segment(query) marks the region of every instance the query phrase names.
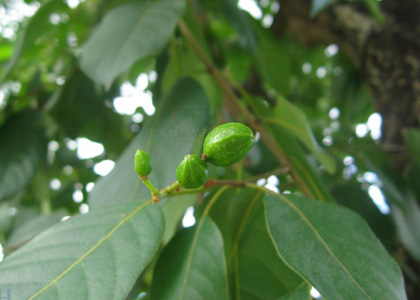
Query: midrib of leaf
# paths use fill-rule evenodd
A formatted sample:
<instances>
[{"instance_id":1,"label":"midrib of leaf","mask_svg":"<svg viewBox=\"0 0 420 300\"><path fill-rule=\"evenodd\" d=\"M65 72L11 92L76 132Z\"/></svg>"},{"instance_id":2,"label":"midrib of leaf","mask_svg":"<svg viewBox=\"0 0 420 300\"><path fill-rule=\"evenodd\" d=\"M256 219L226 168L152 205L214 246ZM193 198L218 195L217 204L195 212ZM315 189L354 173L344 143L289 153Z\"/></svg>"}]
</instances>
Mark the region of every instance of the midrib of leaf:
<instances>
[{"instance_id":1,"label":"midrib of leaf","mask_svg":"<svg viewBox=\"0 0 420 300\"><path fill-rule=\"evenodd\" d=\"M296 206L289 200L285 197L281 195L274 192L268 191L271 194L277 197L291 207L301 218L305 222L321 244L322 244L330 255L338 264L348 276L355 284L358 288L368 299L373 300L367 293L359 284L346 267L338 258L334 253L320 234L312 224L306 217L304 213ZM292 267L286 261L281 254L273 237L270 230L268 230L269 235L273 242L275 247L278 254L283 260L285 263L302 277L305 277ZM266 222L267 228L269 228L268 219L266 217ZM262 187L258 187L259 189Z\"/></svg>"},{"instance_id":2,"label":"midrib of leaf","mask_svg":"<svg viewBox=\"0 0 420 300\"><path fill-rule=\"evenodd\" d=\"M78 265L78 264L83 263L84 259L87 257L102 244L107 240L123 225L128 221L142 209L146 206L151 203L151 199L142 204L134 210L123 219L108 233L100 240L95 244L83 255L76 261L60 274L40 290L28 299L26 300L31 300L35 298L40 295L53 285L56 284L58 285L58 280L59 280Z\"/></svg>"},{"instance_id":3,"label":"midrib of leaf","mask_svg":"<svg viewBox=\"0 0 420 300\"><path fill-rule=\"evenodd\" d=\"M234 263L235 281L236 299L240 300L240 284L239 271L238 250L240 237L247 221L253 209L254 208L260 194L261 193L257 192L252 199L246 210L246 211L239 227L234 241L232 252L233 259Z\"/></svg>"},{"instance_id":4,"label":"midrib of leaf","mask_svg":"<svg viewBox=\"0 0 420 300\"><path fill-rule=\"evenodd\" d=\"M202 216L201 217L193 238L193 242L188 257L187 265L183 281L180 295L179 300L183 300L184 298L185 289L187 284L193 256L194 256L194 252L197 245L197 244L199 233L204 222L205 217L207 216L211 208L214 204L220 197L229 187L230 186L222 186L224 187L220 188L210 200L208 204L207 204Z\"/></svg>"}]
</instances>

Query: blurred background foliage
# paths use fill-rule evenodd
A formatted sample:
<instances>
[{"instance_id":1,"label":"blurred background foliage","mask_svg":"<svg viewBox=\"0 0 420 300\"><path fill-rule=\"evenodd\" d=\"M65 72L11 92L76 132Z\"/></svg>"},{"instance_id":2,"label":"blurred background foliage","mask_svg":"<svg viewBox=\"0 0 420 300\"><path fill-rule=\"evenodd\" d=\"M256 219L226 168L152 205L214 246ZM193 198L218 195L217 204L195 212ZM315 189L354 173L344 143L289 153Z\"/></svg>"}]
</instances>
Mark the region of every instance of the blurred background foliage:
<instances>
[{"instance_id":1,"label":"blurred background foliage","mask_svg":"<svg viewBox=\"0 0 420 300\"><path fill-rule=\"evenodd\" d=\"M145 123L159 115L159 108L173 100L171 110L184 103L182 99L168 96L175 82L182 77L190 77L204 89L205 95L193 88L188 92L209 101L205 114L209 121L198 126L209 130L213 124L236 119L241 121L241 116L224 99L223 93L210 76L205 66L177 28L164 46L138 59L122 72L116 64L114 78L95 81L93 67L83 64L83 51L94 57L96 49L84 48L92 33L100 31L105 16L126 3L141 4L145 1L89 0L1 0L0 5L0 229L1 259L40 232L68 216L87 213L98 197L107 191L97 190L88 204L89 195L96 184L102 187L128 179L118 177L121 172L105 179L131 141L148 128ZM243 89L264 107L274 107L283 101L292 103L304 116L300 126L309 132L303 134L283 133L274 123L271 128L286 145L284 151L291 156L303 155L307 164L325 189L322 193L363 216L388 250L401 265L412 300L419 295L420 225L419 201L420 197L420 132L417 127L404 128L404 141L400 143L383 142L381 127L385 122L375 103L375 94L357 64L341 47L340 41L309 45L301 42L287 26L279 33L277 24L284 8L281 0L229 0L211 1L191 0L184 18L203 49L235 87L237 94ZM244 168L250 176L272 171L280 166L266 146L259 141L244 162ZM198 202L192 198L174 214L169 213L174 229L168 233L167 241L179 227L189 227L194 220L191 207ZM259 183L275 190L294 192L299 191L288 174L264 179ZM365 0L353 4L367 17L379 24L385 21L378 2ZM152 153L155 163L165 164L165 158L160 162L158 147L184 155L189 151L183 144L162 144L158 141ZM303 10L311 21L328 13L330 1L312 0L310 12ZM211 169L211 175L221 178L235 178L236 167L227 170ZM165 175L162 184L175 179L174 171ZM132 291L136 298L142 290ZM296 113L290 123L301 116ZM173 117L173 110L165 116Z\"/></svg>"}]
</instances>

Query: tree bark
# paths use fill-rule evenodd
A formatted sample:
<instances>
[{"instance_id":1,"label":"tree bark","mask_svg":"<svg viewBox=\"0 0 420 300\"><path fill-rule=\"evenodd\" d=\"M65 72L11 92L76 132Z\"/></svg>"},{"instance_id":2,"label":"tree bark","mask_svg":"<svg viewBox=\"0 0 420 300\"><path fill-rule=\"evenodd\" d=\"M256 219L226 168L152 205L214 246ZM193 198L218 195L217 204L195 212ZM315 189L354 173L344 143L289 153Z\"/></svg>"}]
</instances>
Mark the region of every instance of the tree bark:
<instances>
[{"instance_id":1,"label":"tree bark","mask_svg":"<svg viewBox=\"0 0 420 300\"><path fill-rule=\"evenodd\" d=\"M315 18L310 18L309 13L311 5L311 0L281 0L281 12L276 16L272 29L276 34L287 27L298 41L307 46L334 43L338 44L341 50L353 60L364 77L370 89L376 109L380 112L383 118L382 139L383 144L404 145L404 130L409 127L418 127L420 112L420 0L385 0L380 3L386 21L382 24L370 15L363 3L358 2L338 1L328 7Z\"/></svg>"}]
</instances>

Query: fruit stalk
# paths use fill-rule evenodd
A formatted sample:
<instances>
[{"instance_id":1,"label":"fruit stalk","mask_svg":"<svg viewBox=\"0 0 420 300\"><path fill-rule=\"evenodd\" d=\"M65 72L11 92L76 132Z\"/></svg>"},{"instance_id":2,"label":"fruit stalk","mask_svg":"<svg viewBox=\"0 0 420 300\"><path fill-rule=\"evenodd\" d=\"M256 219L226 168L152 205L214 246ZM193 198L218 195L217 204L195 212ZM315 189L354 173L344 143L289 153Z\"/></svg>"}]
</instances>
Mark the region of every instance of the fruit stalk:
<instances>
[{"instance_id":1,"label":"fruit stalk","mask_svg":"<svg viewBox=\"0 0 420 300\"><path fill-rule=\"evenodd\" d=\"M159 192L154 186L148 178L147 176L141 176L141 178L144 184L148 187L151 192L153 204L158 204L159 200L160 197Z\"/></svg>"}]
</instances>

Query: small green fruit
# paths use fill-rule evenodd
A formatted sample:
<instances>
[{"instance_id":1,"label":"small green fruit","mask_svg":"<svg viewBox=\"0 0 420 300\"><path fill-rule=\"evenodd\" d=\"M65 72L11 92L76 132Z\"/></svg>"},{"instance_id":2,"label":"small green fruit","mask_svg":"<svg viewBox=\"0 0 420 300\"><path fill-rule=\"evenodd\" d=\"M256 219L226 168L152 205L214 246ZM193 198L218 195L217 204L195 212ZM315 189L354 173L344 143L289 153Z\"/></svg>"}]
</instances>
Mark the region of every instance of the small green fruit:
<instances>
[{"instance_id":1,"label":"small green fruit","mask_svg":"<svg viewBox=\"0 0 420 300\"><path fill-rule=\"evenodd\" d=\"M207 167L205 162L201 160L199 156L190 154L185 156L183 160L179 165L176 171L176 176L179 183L183 188L190 189L197 188L204 184L208 177L208 172Z\"/></svg>"},{"instance_id":2,"label":"small green fruit","mask_svg":"<svg viewBox=\"0 0 420 300\"><path fill-rule=\"evenodd\" d=\"M204 150L203 150L206 160L216 166L228 166L240 160L247 154L254 144L254 136L252 130L248 127L240 123L233 122L220 125L213 129L206 137L204 143Z\"/></svg>"},{"instance_id":3,"label":"small green fruit","mask_svg":"<svg viewBox=\"0 0 420 300\"><path fill-rule=\"evenodd\" d=\"M139 149L139 150L136 151L135 156L135 163L134 167L137 174L141 176L148 176L151 172L152 170L150 162L150 157L148 153Z\"/></svg>"}]
</instances>

